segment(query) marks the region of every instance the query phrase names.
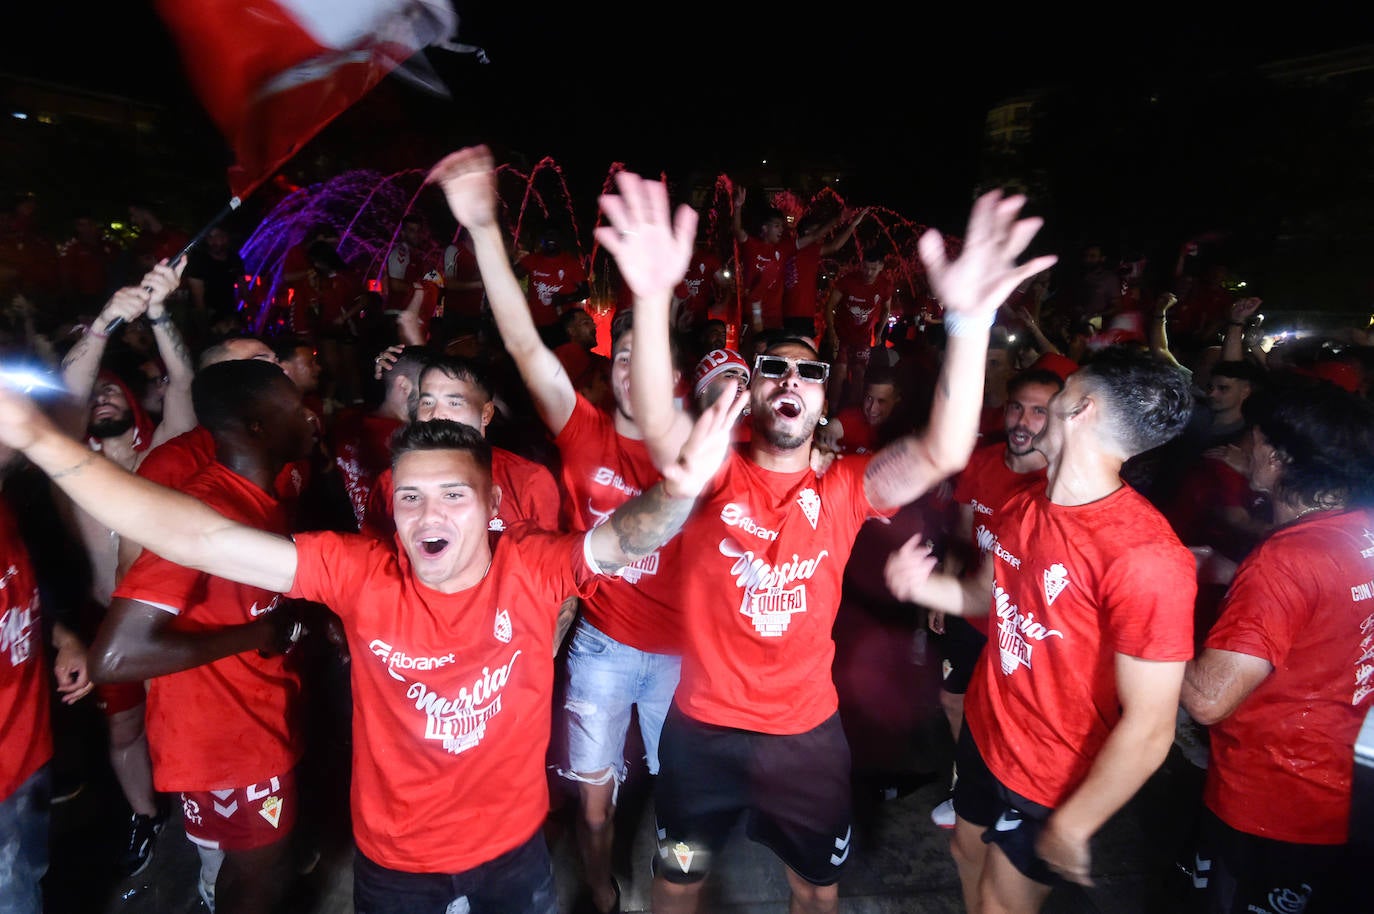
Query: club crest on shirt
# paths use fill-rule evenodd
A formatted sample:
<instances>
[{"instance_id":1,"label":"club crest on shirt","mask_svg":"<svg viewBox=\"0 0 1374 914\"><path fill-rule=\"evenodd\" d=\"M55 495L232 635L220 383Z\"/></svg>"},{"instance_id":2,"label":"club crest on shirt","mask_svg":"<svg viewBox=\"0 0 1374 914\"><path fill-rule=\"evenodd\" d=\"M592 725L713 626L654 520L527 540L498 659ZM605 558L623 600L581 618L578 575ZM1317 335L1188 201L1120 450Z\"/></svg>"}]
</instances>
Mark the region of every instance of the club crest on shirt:
<instances>
[{"instance_id":1,"label":"club crest on shirt","mask_svg":"<svg viewBox=\"0 0 1374 914\"><path fill-rule=\"evenodd\" d=\"M1055 563L1042 574L1047 602L1050 606L1067 586L1069 582L1066 567L1060 563Z\"/></svg>"},{"instance_id":2,"label":"club crest on shirt","mask_svg":"<svg viewBox=\"0 0 1374 914\"><path fill-rule=\"evenodd\" d=\"M283 804L280 797L272 796L266 799L258 812L274 829L278 827L279 820Z\"/></svg>"},{"instance_id":3,"label":"club crest on shirt","mask_svg":"<svg viewBox=\"0 0 1374 914\"><path fill-rule=\"evenodd\" d=\"M511 641L512 635L512 625L509 612L503 609L498 609L495 617L494 630L494 636L500 641L507 644Z\"/></svg>"},{"instance_id":4,"label":"club crest on shirt","mask_svg":"<svg viewBox=\"0 0 1374 914\"><path fill-rule=\"evenodd\" d=\"M797 501L814 531L817 526L821 501L819 496L813 489L807 487L800 492Z\"/></svg>"}]
</instances>

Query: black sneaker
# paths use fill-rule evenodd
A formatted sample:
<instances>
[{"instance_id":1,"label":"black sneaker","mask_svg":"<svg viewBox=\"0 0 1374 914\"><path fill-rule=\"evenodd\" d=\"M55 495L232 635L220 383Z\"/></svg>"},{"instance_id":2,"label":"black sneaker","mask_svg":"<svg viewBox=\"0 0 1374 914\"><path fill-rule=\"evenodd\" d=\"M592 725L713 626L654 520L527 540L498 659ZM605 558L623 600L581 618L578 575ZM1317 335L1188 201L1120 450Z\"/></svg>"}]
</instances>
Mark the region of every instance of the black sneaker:
<instances>
[{"instance_id":1,"label":"black sneaker","mask_svg":"<svg viewBox=\"0 0 1374 914\"><path fill-rule=\"evenodd\" d=\"M120 872L127 878L137 875L145 870L151 861L155 839L165 823L165 815L152 817L135 813L131 818L127 848L122 855L119 864Z\"/></svg>"}]
</instances>

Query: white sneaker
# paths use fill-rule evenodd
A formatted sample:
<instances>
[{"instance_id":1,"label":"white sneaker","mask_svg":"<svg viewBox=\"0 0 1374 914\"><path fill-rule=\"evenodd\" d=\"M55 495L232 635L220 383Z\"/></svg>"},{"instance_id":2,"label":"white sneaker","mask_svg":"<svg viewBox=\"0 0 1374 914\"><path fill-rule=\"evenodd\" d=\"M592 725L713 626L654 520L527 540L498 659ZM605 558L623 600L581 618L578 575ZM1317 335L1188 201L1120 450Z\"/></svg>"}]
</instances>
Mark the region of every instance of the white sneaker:
<instances>
[{"instance_id":1,"label":"white sneaker","mask_svg":"<svg viewBox=\"0 0 1374 914\"><path fill-rule=\"evenodd\" d=\"M954 829L956 822L956 815L951 797L938 805L932 810L931 817L932 822L941 828L948 829Z\"/></svg>"}]
</instances>

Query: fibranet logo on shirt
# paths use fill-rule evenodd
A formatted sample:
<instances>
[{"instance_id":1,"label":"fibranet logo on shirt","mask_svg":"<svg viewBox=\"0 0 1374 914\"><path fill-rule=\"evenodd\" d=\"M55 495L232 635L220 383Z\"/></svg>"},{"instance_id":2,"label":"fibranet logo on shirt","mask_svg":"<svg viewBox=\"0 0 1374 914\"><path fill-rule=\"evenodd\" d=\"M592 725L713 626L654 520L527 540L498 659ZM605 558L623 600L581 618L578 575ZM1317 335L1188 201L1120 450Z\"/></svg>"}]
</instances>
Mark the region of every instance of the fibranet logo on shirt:
<instances>
[{"instance_id":1,"label":"fibranet logo on shirt","mask_svg":"<svg viewBox=\"0 0 1374 914\"><path fill-rule=\"evenodd\" d=\"M998 619L998 634L1001 669L1004 674L1011 675L1022 666L1031 669L1031 660L1034 646L1030 641L1042 641L1051 636L1063 639L1063 633L1056 629L1050 629L1036 620L1033 612L1023 614L1015 603L1011 602L1010 596L999 584L994 585L994 611Z\"/></svg>"},{"instance_id":2,"label":"fibranet logo on shirt","mask_svg":"<svg viewBox=\"0 0 1374 914\"><path fill-rule=\"evenodd\" d=\"M743 591L740 613L751 618L757 633L764 637L780 637L786 633L793 615L807 611L807 596L804 582L792 588L791 583L811 579L823 559L829 554L827 549L812 558L803 559L795 552L789 560L774 565L743 548L731 538L721 540L718 549L723 556L736 559L729 572L736 576L735 584Z\"/></svg>"},{"instance_id":3,"label":"fibranet logo on shirt","mask_svg":"<svg viewBox=\"0 0 1374 914\"><path fill-rule=\"evenodd\" d=\"M406 678L395 670L407 670L426 671L437 670L456 661L455 653L434 657L414 656L400 650L394 650L391 645L379 639L374 639L369 645L369 650L385 664L388 675L397 681L406 682Z\"/></svg>"},{"instance_id":4,"label":"fibranet logo on shirt","mask_svg":"<svg viewBox=\"0 0 1374 914\"><path fill-rule=\"evenodd\" d=\"M641 489L626 482L620 474L608 467L598 467L593 473L591 478L593 483L597 485L612 488L630 497L641 495ZM601 513L592 508L589 499L589 511L600 516Z\"/></svg>"},{"instance_id":5,"label":"fibranet logo on shirt","mask_svg":"<svg viewBox=\"0 0 1374 914\"><path fill-rule=\"evenodd\" d=\"M1022 563L1020 558L1014 555L1000 545L998 538L984 525L979 525L975 530L975 538L981 552L994 554L1012 567L1019 570Z\"/></svg>"}]
</instances>

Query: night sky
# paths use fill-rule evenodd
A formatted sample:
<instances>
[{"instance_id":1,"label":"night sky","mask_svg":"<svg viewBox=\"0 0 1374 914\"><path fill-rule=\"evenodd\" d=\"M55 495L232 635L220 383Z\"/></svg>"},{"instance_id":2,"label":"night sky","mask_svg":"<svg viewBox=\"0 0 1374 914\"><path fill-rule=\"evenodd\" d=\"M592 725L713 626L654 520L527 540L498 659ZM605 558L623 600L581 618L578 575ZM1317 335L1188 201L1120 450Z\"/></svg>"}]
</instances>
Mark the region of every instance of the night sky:
<instances>
[{"instance_id":1,"label":"night sky","mask_svg":"<svg viewBox=\"0 0 1374 914\"><path fill-rule=\"evenodd\" d=\"M649 173L745 173L762 161L836 160L845 166L852 203L884 203L919 220L957 229L979 174L979 151L984 115L1000 100L1040 87L1068 94L1110 130L1115 111L1127 128L1143 98L1162 92L1205 111L1215 82L1265 62L1348 47L1362 40L1342 22L1265 18L1252 7L1245 18L1133 4L1131 17L1099 7L1096 14L1062 13L1055 19L958 4L940 6L836 3L828 13L814 14L797 5L732 3L655 4L459 3L459 40L485 47L492 63L430 52L434 67L453 92L452 101L428 100L406 86L386 85L378 94L436 139L408 164L423 168L442 147L486 140L502 155L554 156L580 195L596 190L614 160ZM85 11L74 27L69 6L24 3L3 70L157 101L183 113L189 130L215 134L181 79L175 48L148 5L102 4ZM1138 164L1095 161L1078 148L1101 204L1092 211L1093 194L1081 194L1059 222L1080 237L1131 215ZM1174 150L1184 195L1196 195L1230 170L1214 148L1252 129L1246 122L1228 128L1225 102L1218 100L1216 136L1201 139L1196 160ZM1156 186L1167 174L1142 190L1146 218L1174 205ZM1230 207L1245 194L1243 187L1198 204L1199 209ZM340 143L339 131L358 129L346 116L321 138Z\"/></svg>"}]
</instances>

